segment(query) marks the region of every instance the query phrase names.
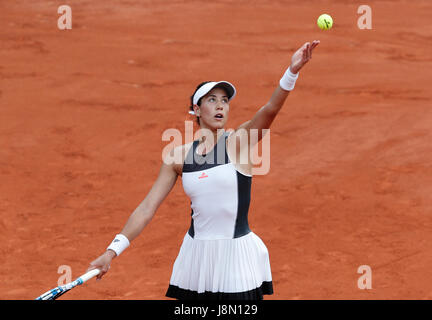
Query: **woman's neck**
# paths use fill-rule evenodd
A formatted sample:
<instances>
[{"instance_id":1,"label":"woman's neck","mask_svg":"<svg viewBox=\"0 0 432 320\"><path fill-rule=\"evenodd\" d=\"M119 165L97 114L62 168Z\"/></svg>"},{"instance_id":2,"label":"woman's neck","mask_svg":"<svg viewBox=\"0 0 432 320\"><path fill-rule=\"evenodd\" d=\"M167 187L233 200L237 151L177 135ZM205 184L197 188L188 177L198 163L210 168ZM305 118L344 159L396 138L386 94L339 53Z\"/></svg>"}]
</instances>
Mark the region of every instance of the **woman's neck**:
<instances>
[{"instance_id":1,"label":"woman's neck","mask_svg":"<svg viewBox=\"0 0 432 320\"><path fill-rule=\"evenodd\" d=\"M220 129L212 130L205 128L201 127L202 133L202 134L199 140L200 144L204 144L204 148L203 153L207 153L207 149L208 150L212 149L219 139L225 132L224 128Z\"/></svg>"}]
</instances>

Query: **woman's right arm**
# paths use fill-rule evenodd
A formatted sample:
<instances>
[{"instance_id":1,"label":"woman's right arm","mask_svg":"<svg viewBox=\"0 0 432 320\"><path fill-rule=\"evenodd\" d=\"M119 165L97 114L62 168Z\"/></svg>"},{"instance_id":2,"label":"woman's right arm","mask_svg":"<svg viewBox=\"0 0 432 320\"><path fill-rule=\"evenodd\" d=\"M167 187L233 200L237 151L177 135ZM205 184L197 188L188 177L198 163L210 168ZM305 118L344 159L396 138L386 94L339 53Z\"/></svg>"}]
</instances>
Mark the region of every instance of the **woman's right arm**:
<instances>
[{"instance_id":1,"label":"woman's right arm","mask_svg":"<svg viewBox=\"0 0 432 320\"><path fill-rule=\"evenodd\" d=\"M121 234L127 237L130 242L137 237L151 220L159 206L167 196L174 186L177 179L178 175L175 169L175 163L169 163L164 159L158 176L150 191L145 198L130 216L122 230ZM98 280L108 271L111 261L117 255L113 250L107 250L89 265L88 271L92 269L98 268L102 271L97 277Z\"/></svg>"},{"instance_id":2,"label":"woman's right arm","mask_svg":"<svg viewBox=\"0 0 432 320\"><path fill-rule=\"evenodd\" d=\"M163 163L160 170L159 175L146 197L130 216L121 233L122 234L127 237L130 242L138 236L144 228L151 220L160 205L167 196L174 186L178 175L173 166L168 164Z\"/></svg>"}]
</instances>

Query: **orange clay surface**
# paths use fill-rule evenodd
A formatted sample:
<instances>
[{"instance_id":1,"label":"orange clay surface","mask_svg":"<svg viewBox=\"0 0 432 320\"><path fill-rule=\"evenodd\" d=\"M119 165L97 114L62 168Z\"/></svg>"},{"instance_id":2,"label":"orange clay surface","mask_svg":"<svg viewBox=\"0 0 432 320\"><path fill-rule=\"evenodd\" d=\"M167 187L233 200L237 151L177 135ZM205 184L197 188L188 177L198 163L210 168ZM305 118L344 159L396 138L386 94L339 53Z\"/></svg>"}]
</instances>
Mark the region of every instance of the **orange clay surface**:
<instances>
[{"instance_id":1,"label":"orange clay surface","mask_svg":"<svg viewBox=\"0 0 432 320\"><path fill-rule=\"evenodd\" d=\"M198 83L207 80L228 80L237 86L238 96L232 101L227 130L249 119L267 102L296 49L306 41L321 40L310 61L301 72L296 87L271 127L271 170L267 175L254 177L249 218L251 228L269 248L275 293L265 299L432 299L432 171L431 52L430 0L368 1L372 9L372 31L357 28L358 6L350 1L180 1L116 0L0 1L0 299L33 299L57 284L59 266L71 266L73 279L84 273L90 262L102 253L150 189L159 171L162 149L170 142L162 141L162 133L170 127L185 131L184 121L195 119L188 114L189 98ZM60 299L164 299L173 264L190 222L190 204L179 180L146 229L119 258L114 260L108 274L99 283L93 279ZM57 29L58 8L62 3L72 6L73 30ZM361 264L372 268L372 290L360 290L357 286ZM321 13L331 14L335 24L330 31L320 31L315 22Z\"/></svg>"}]
</instances>

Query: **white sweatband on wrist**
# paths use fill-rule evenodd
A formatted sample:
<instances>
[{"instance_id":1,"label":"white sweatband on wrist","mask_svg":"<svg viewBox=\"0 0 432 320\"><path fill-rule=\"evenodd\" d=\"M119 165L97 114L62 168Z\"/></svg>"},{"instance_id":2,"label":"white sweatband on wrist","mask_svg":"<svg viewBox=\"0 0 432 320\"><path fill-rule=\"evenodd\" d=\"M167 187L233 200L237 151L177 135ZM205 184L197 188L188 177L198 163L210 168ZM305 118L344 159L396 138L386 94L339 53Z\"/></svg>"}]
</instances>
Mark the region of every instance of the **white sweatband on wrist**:
<instances>
[{"instance_id":1,"label":"white sweatband on wrist","mask_svg":"<svg viewBox=\"0 0 432 320\"><path fill-rule=\"evenodd\" d=\"M299 75L299 73L295 74L292 73L290 69L291 68L288 68L282 78L281 78L279 83L281 88L287 91L289 91L293 90L297 79Z\"/></svg>"},{"instance_id":2,"label":"white sweatband on wrist","mask_svg":"<svg viewBox=\"0 0 432 320\"><path fill-rule=\"evenodd\" d=\"M130 244L130 243L127 237L122 234L117 234L112 242L108 247L107 250L109 249L114 251L118 257Z\"/></svg>"}]
</instances>

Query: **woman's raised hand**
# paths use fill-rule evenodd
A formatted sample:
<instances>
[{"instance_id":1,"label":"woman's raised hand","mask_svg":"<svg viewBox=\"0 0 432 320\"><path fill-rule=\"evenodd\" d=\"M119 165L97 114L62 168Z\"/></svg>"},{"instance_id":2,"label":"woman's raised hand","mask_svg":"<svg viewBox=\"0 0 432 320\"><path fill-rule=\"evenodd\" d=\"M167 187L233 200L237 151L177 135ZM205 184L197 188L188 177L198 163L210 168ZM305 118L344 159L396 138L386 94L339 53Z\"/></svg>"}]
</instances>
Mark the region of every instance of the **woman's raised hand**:
<instances>
[{"instance_id":1,"label":"woman's raised hand","mask_svg":"<svg viewBox=\"0 0 432 320\"><path fill-rule=\"evenodd\" d=\"M293 54L290 67L291 72L295 74L312 58L312 52L314 49L320 42L319 40L315 40L311 43L307 42Z\"/></svg>"}]
</instances>

